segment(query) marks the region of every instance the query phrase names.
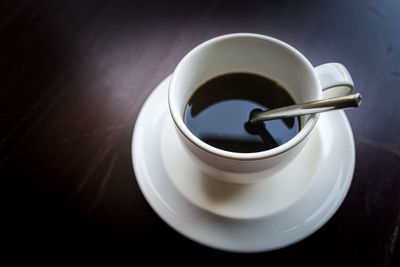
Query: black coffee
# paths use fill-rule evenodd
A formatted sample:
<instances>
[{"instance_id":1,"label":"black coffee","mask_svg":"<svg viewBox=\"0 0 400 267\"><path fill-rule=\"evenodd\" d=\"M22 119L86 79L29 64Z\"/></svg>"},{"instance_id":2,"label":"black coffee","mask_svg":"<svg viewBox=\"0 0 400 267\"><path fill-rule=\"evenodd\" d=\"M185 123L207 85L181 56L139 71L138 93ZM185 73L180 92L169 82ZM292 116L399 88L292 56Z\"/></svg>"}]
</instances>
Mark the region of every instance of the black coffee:
<instances>
[{"instance_id":1,"label":"black coffee","mask_svg":"<svg viewBox=\"0 0 400 267\"><path fill-rule=\"evenodd\" d=\"M260 122L254 125L248 122L250 113L256 109L266 110L294 104L294 101L285 89L274 81L257 75L245 73L230 73L211 79L199 87L190 98L186 106L184 116L184 121L189 130L201 140L214 147L229 151L246 153L263 151L274 148L288 141L298 133L299 129L299 123L298 118L292 118L281 120L273 120L264 122Z\"/></svg>"}]
</instances>

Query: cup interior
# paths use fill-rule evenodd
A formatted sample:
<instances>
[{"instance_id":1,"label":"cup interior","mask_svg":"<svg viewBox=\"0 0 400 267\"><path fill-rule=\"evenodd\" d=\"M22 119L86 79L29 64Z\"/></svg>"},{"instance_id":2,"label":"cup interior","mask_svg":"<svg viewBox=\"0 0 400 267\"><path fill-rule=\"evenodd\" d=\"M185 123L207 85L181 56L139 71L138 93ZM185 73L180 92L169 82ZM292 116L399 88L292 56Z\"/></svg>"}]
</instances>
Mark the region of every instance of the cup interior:
<instances>
[{"instance_id":1,"label":"cup interior","mask_svg":"<svg viewBox=\"0 0 400 267\"><path fill-rule=\"evenodd\" d=\"M179 129L190 139L196 139L196 142L206 147L209 146L190 133L182 121L186 105L193 92L207 81L222 74L239 72L256 74L274 80L285 88L297 103L301 103L321 99L322 95L321 87L311 64L300 52L282 41L266 36L254 34L231 34L212 39L196 47L183 58L174 71L170 86L169 99L170 110L173 118ZM317 115L302 117L301 122L302 128L296 136L288 142L298 137L304 129L311 130L309 125L314 119L316 123ZM276 150L285 144L270 150Z\"/></svg>"}]
</instances>

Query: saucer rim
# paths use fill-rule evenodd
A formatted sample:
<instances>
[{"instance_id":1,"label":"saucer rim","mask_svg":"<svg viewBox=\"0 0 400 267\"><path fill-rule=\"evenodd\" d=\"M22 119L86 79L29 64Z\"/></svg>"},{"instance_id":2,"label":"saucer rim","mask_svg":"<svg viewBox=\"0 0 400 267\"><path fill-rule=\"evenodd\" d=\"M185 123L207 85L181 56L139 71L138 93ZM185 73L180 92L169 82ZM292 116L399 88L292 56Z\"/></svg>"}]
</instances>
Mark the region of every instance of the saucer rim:
<instances>
[{"instance_id":1,"label":"saucer rim","mask_svg":"<svg viewBox=\"0 0 400 267\"><path fill-rule=\"evenodd\" d=\"M163 214L163 209L168 207L161 207L156 205L150 192L149 185L145 185L146 181L143 179L138 178L141 174L138 173L137 167L139 164L138 160L134 152L135 142L134 142L141 116L143 116L145 105L149 103L152 95L158 89L169 79L172 77L169 75L156 86L152 93L148 96L141 109L137 117L132 135L131 149L132 165L138 185L147 202L159 217L168 225L173 229L190 240L191 240L202 245L223 251L243 253L256 253L276 250L296 243L306 238L316 232L332 218L342 204L350 188L355 168L355 147L354 138L351 127L346 115L343 111L338 111L343 120L345 127L351 146L350 150L351 152L348 173L343 175L344 179L344 184L340 186L341 190L336 193L335 200L331 202L332 207L325 208L327 214L312 227L308 230L304 231L296 237L282 242L278 245L265 248L236 248L220 246L207 241L190 235L190 230L185 232L184 230L173 224L173 220ZM185 197L181 196L186 200L188 204L204 213L208 213L213 216L222 217L221 215L212 213L195 205ZM264 217L251 219L247 220L262 220ZM235 218L226 217L225 220L235 220Z\"/></svg>"}]
</instances>

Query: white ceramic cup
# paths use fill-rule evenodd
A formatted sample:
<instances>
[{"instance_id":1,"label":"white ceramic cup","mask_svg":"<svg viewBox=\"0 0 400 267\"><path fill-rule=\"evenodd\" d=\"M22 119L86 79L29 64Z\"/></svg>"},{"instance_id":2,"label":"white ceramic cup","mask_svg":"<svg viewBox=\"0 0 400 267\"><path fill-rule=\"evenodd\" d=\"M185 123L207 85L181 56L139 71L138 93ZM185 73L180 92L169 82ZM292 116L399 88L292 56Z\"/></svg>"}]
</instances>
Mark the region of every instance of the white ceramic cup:
<instances>
[{"instance_id":1,"label":"white ceramic cup","mask_svg":"<svg viewBox=\"0 0 400 267\"><path fill-rule=\"evenodd\" d=\"M268 177L281 169L292 160L305 144L318 120L319 115L302 116L301 121L302 128L295 137L275 148L264 151L252 153L241 153L222 150L209 145L198 138L187 128L183 120L185 107L190 97L199 86L214 77L228 73L240 72L257 74L276 81L286 89L297 103L302 103L332 97L345 95L352 91L353 87L352 79L344 66L338 63L328 63L314 68L308 60L298 51L289 45L279 40L264 35L244 33L237 33L220 36L204 42L189 52L178 64L173 74L169 87L168 99L170 112L177 129L178 134L186 149L202 170L213 177L224 181L236 183L252 183Z\"/></svg>"}]
</instances>

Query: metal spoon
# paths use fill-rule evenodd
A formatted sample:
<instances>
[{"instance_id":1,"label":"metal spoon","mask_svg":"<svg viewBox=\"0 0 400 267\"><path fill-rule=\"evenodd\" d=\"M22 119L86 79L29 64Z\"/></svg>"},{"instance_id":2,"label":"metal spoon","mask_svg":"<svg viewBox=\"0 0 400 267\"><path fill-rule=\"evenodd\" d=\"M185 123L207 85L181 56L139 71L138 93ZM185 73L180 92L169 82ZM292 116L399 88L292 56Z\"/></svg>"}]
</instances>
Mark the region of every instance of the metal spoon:
<instances>
[{"instance_id":1,"label":"metal spoon","mask_svg":"<svg viewBox=\"0 0 400 267\"><path fill-rule=\"evenodd\" d=\"M300 104L293 105L265 111L260 110L252 113L250 119L250 123L254 123L267 120L281 119L286 118L317 113L320 113L333 110L349 108L355 107L359 107L361 103L361 96L358 92L357 94L348 95L346 96L316 101Z\"/></svg>"}]
</instances>

